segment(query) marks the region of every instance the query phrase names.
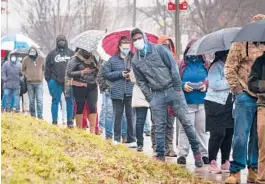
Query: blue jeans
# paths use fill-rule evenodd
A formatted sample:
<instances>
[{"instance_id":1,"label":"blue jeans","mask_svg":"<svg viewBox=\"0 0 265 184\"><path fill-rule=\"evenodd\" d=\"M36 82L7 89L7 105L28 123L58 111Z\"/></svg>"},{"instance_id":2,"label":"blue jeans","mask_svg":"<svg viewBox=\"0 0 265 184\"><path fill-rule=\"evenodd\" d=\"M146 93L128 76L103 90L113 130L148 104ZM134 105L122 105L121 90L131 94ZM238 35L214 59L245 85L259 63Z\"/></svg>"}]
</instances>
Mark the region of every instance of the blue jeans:
<instances>
[{"instance_id":1,"label":"blue jeans","mask_svg":"<svg viewBox=\"0 0 265 184\"><path fill-rule=\"evenodd\" d=\"M104 129L105 125L105 115L104 111L105 113L104 100L104 94L102 94L102 101L100 115L99 119L100 117L99 122L99 127L100 129Z\"/></svg>"},{"instance_id":2,"label":"blue jeans","mask_svg":"<svg viewBox=\"0 0 265 184\"><path fill-rule=\"evenodd\" d=\"M171 106L175 114L179 120L182 125L187 136L192 150L194 154L200 153L199 148L199 143L198 139L196 135L195 128L191 120L188 115L188 107L184 95L183 91L176 91L172 88L171 88L161 92L153 92L153 97L150 103L152 115L152 119L155 124L155 133L156 147L157 157L165 158L165 132L166 126L168 122L167 119L168 115L167 106Z\"/></svg>"},{"instance_id":3,"label":"blue jeans","mask_svg":"<svg viewBox=\"0 0 265 184\"><path fill-rule=\"evenodd\" d=\"M111 96L109 92L105 92L104 95L104 101L103 99L104 106L104 110L102 114L103 118L104 118L105 126L105 130L106 138L112 138L113 136L113 110ZM125 116L125 113L123 113L122 120L121 133L123 137L126 137L127 135L127 124Z\"/></svg>"},{"instance_id":4,"label":"blue jeans","mask_svg":"<svg viewBox=\"0 0 265 184\"><path fill-rule=\"evenodd\" d=\"M137 142L137 146L143 146L144 137L143 136L144 129L144 125L146 122L147 113L148 109L147 107L137 107L135 108L136 114L136 134Z\"/></svg>"},{"instance_id":5,"label":"blue jeans","mask_svg":"<svg viewBox=\"0 0 265 184\"><path fill-rule=\"evenodd\" d=\"M234 161L231 161L230 170L231 173L235 173L243 169L245 169L246 165L256 170L258 166L258 147L257 124L257 119L256 115L257 111L256 99L250 96L246 92L242 92L237 94L235 100L235 109L234 113L235 117L234 132L234 136L232 146L233 152L232 156Z\"/></svg>"},{"instance_id":6,"label":"blue jeans","mask_svg":"<svg viewBox=\"0 0 265 184\"><path fill-rule=\"evenodd\" d=\"M20 94L20 89L11 89L7 88L3 90L5 91L4 92L2 100L2 108L6 110L8 110L13 109L18 111L20 108L20 99L19 92Z\"/></svg>"},{"instance_id":7,"label":"blue jeans","mask_svg":"<svg viewBox=\"0 0 265 184\"><path fill-rule=\"evenodd\" d=\"M144 126L144 132L151 132L150 117L149 119L150 115L150 113L151 112L147 111L147 115Z\"/></svg>"},{"instance_id":8,"label":"blue jeans","mask_svg":"<svg viewBox=\"0 0 265 184\"><path fill-rule=\"evenodd\" d=\"M52 106L51 104L52 120L54 121L58 121L58 112L59 104L61 100L61 95L64 91L64 86L57 83L55 80L51 79L50 79L48 83L48 86L50 94L52 97ZM66 98L67 110L67 119L68 121L72 121L73 117L74 105L73 93L71 89L70 93L70 97L68 97Z\"/></svg>"},{"instance_id":9,"label":"blue jeans","mask_svg":"<svg viewBox=\"0 0 265 184\"><path fill-rule=\"evenodd\" d=\"M33 84L27 83L28 94L29 98L29 107L31 116L36 117L36 111L35 100L37 104L37 116L39 119L43 119L43 84Z\"/></svg>"}]
</instances>

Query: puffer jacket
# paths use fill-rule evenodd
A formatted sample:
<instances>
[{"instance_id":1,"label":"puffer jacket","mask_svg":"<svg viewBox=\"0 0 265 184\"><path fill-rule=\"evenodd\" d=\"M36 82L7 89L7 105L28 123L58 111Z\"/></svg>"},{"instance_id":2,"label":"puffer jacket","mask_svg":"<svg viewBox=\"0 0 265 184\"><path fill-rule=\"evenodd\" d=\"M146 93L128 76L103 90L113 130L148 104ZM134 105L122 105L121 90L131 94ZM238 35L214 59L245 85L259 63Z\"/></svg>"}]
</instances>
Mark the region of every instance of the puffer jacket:
<instances>
[{"instance_id":1,"label":"puffer jacket","mask_svg":"<svg viewBox=\"0 0 265 184\"><path fill-rule=\"evenodd\" d=\"M249 90L255 93L257 93L258 99L257 103L261 106L265 106L265 51L262 56L258 58L257 59L254 63L251 69L251 71L249 77L248 84Z\"/></svg>"},{"instance_id":2,"label":"puffer jacket","mask_svg":"<svg viewBox=\"0 0 265 184\"><path fill-rule=\"evenodd\" d=\"M139 87L136 83L136 81L133 70L130 73L130 79L131 81L134 85L133 89L132 102L132 107L148 107L150 106L148 102L146 100L144 95Z\"/></svg>"},{"instance_id":3,"label":"puffer jacket","mask_svg":"<svg viewBox=\"0 0 265 184\"><path fill-rule=\"evenodd\" d=\"M234 43L233 43L228 55L226 62L224 72L225 70L225 76L231 88L232 92L237 93L238 93L243 90L248 91L250 91L245 87L247 86L248 78L249 75L253 64L256 59L263 54L263 51L265 51L265 45L261 45L258 47L251 42L247 44L246 42L236 42ZM252 21L256 21L258 20L265 19L265 15L260 14L253 17Z\"/></svg>"},{"instance_id":4,"label":"puffer jacket","mask_svg":"<svg viewBox=\"0 0 265 184\"><path fill-rule=\"evenodd\" d=\"M131 68L130 65L132 64L128 64L129 66L130 67L126 68L126 63L131 63L131 59L128 59L127 62L126 62L118 55L116 55L112 57L104 64L103 71L103 75L106 80L110 81L110 87L111 99L122 100L123 100L125 96L128 97L132 97L133 85L131 81L129 80L125 80L125 79L122 74L122 72L126 70Z\"/></svg>"}]
</instances>

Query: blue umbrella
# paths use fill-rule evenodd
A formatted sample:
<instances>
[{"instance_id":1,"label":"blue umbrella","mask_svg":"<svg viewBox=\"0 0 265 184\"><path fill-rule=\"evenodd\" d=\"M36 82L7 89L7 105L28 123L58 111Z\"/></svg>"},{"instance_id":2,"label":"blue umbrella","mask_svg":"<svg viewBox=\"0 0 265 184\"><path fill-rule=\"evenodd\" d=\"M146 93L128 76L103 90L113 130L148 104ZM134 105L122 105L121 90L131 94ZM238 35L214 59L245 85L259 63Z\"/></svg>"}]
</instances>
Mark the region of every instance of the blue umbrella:
<instances>
[{"instance_id":1,"label":"blue umbrella","mask_svg":"<svg viewBox=\"0 0 265 184\"><path fill-rule=\"evenodd\" d=\"M12 35L7 35L2 37L1 40L1 49L8 50L12 50L20 48L29 48L30 46L34 46L38 48L40 48L36 43L29 38L21 34L10 34Z\"/></svg>"}]
</instances>

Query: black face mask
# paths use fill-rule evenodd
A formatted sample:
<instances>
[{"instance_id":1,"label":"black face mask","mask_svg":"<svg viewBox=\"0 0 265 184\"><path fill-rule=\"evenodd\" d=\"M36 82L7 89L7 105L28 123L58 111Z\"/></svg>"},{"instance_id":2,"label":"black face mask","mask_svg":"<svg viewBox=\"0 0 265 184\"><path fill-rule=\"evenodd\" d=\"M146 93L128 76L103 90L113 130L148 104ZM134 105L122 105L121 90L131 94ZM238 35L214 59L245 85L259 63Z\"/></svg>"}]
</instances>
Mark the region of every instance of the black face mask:
<instances>
[{"instance_id":1,"label":"black face mask","mask_svg":"<svg viewBox=\"0 0 265 184\"><path fill-rule=\"evenodd\" d=\"M61 49L65 48L66 42L64 40L60 40L57 45L59 46L57 47Z\"/></svg>"},{"instance_id":2,"label":"black face mask","mask_svg":"<svg viewBox=\"0 0 265 184\"><path fill-rule=\"evenodd\" d=\"M89 59L92 55L92 54L85 50L82 50L81 53L84 58L85 59Z\"/></svg>"}]
</instances>

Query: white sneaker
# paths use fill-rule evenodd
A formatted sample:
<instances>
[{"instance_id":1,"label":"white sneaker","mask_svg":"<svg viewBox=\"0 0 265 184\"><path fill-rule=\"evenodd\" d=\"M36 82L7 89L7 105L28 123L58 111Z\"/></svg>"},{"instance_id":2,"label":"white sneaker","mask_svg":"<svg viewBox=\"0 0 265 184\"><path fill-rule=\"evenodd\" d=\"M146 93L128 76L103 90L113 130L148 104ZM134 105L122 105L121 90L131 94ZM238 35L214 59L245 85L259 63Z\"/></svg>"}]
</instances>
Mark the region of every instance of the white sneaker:
<instances>
[{"instance_id":1,"label":"white sneaker","mask_svg":"<svg viewBox=\"0 0 265 184\"><path fill-rule=\"evenodd\" d=\"M114 140L113 143L115 145L119 145L121 143L119 142Z\"/></svg>"},{"instance_id":2,"label":"white sneaker","mask_svg":"<svg viewBox=\"0 0 265 184\"><path fill-rule=\"evenodd\" d=\"M128 143L127 146L130 148L137 148L137 146L136 142L130 142L132 143Z\"/></svg>"}]
</instances>

